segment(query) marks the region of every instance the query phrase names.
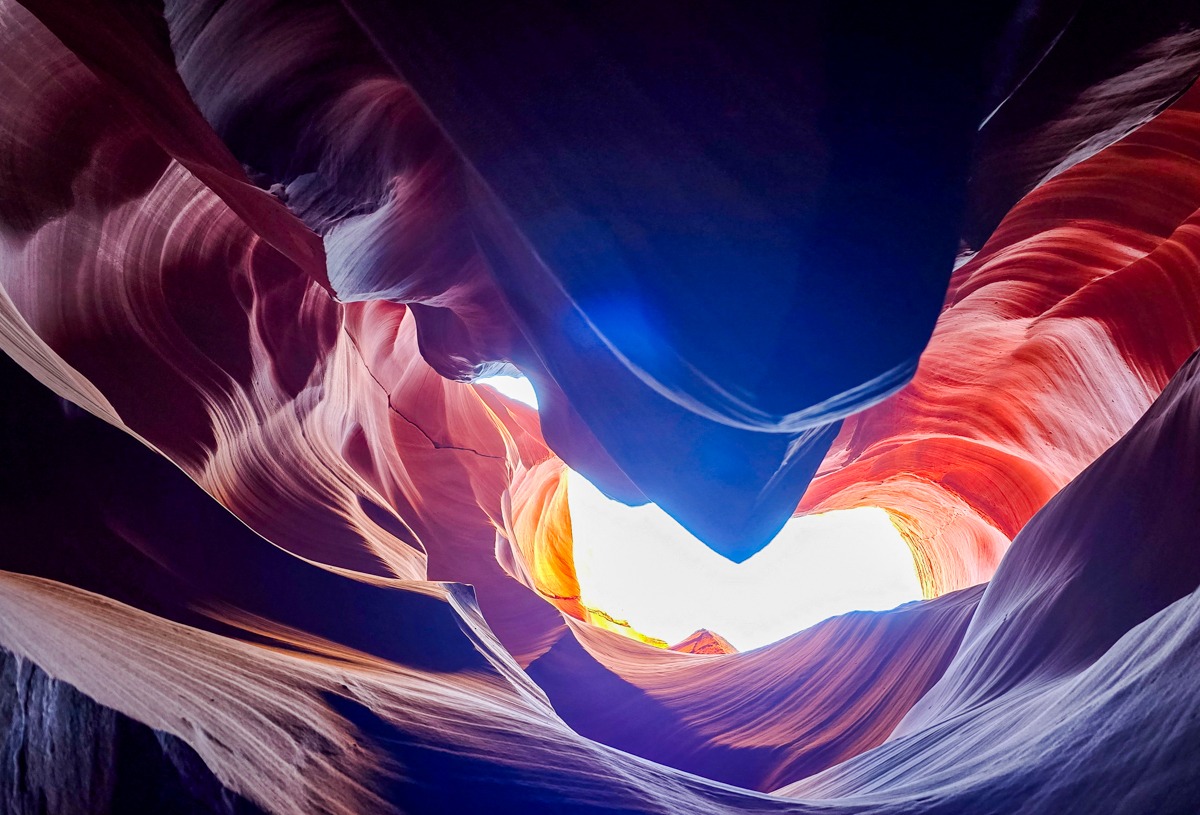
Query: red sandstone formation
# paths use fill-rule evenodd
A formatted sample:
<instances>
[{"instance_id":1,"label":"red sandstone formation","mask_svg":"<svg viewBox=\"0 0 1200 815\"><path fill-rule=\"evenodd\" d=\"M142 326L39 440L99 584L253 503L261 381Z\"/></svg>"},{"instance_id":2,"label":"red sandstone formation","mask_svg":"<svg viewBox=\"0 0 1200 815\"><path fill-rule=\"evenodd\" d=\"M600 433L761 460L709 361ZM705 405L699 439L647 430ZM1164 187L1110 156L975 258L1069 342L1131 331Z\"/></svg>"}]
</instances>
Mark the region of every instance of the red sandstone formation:
<instances>
[{"instance_id":1,"label":"red sandstone formation","mask_svg":"<svg viewBox=\"0 0 1200 815\"><path fill-rule=\"evenodd\" d=\"M930 600L887 612L844 615L755 652L737 653L710 631L665 650L579 599L561 454L587 463L611 492L638 499L607 425L594 435L577 371L558 383L488 264L529 251L414 94L364 33L361 3L296 10L264 3L229 4L222 10L82 2L0 5L0 347L41 384L6 362L0 427L6 540L0 551L0 644L18 677L52 676L98 719L147 726L159 734L133 751L159 768L146 786L208 812L230 805L228 791L267 812L1194 812L1198 561L1194 555L1200 382L1196 359L1177 371L1200 342L1200 89L1150 119L1196 72L1196 36L1153 15L1118 37L1113 71L1081 65L1055 119L1038 116L1043 60L984 131L969 243L913 382L894 397L846 420L799 511L880 505L904 528ZM93 759L82 735L46 750L33 724L10 748L40 769L0 791L3 807L132 807L117 765L80 781ZM542 414L462 380L506 360L522 364L548 407ZM52 711L25 710L22 721L55 724ZM289 108L276 83L307 88Z\"/></svg>"},{"instance_id":2,"label":"red sandstone formation","mask_svg":"<svg viewBox=\"0 0 1200 815\"><path fill-rule=\"evenodd\" d=\"M1136 426L1065 488L1021 531L982 598L957 655L940 680L898 726L884 746L782 791L803 799L883 801L901 811L907 802L940 799L947 811L1051 811L1184 812L1193 806L1200 788L1194 772L1181 766L1194 760L1195 688L1189 677L1197 661L1200 561L1193 542L1200 509L1195 499L1200 460L1195 451L1200 417L1200 355L1193 356ZM1162 760L1161 771L1147 772L1146 754L1152 751Z\"/></svg>"},{"instance_id":3,"label":"red sandstone formation","mask_svg":"<svg viewBox=\"0 0 1200 815\"><path fill-rule=\"evenodd\" d=\"M1013 537L1044 504L1133 424L1200 341L1200 278L1196 274L1200 180L1200 89L1193 88L1166 112L1110 148L1050 180L1019 202L984 246L956 270L941 319L913 382L893 399L849 419L800 506L803 513L860 506L889 508L912 546L928 596L988 580Z\"/></svg>"},{"instance_id":4,"label":"red sandstone formation","mask_svg":"<svg viewBox=\"0 0 1200 815\"><path fill-rule=\"evenodd\" d=\"M737 649L720 635L706 629L699 629L687 638L675 644L670 646L670 650L685 653L714 655L736 653Z\"/></svg>"}]
</instances>

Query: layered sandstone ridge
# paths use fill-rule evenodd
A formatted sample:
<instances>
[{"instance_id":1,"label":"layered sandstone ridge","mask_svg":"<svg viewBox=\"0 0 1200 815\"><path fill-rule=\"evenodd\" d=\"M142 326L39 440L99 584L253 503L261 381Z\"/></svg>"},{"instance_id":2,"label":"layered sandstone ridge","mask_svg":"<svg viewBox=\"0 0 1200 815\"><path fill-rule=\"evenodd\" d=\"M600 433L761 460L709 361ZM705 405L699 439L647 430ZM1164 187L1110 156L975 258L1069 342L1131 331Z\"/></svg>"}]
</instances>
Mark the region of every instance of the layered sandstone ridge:
<instances>
[{"instance_id":1,"label":"layered sandstone ridge","mask_svg":"<svg viewBox=\"0 0 1200 815\"><path fill-rule=\"evenodd\" d=\"M955 271L942 315L913 382L890 401L848 419L800 507L804 513L864 505L888 508L910 541L928 595L988 580L1013 537L1034 513L1133 424L1200 341L1200 277L1196 275L1200 214L1200 90L1193 88L1163 114L1112 146L1046 182L1015 205L986 244Z\"/></svg>"}]
</instances>

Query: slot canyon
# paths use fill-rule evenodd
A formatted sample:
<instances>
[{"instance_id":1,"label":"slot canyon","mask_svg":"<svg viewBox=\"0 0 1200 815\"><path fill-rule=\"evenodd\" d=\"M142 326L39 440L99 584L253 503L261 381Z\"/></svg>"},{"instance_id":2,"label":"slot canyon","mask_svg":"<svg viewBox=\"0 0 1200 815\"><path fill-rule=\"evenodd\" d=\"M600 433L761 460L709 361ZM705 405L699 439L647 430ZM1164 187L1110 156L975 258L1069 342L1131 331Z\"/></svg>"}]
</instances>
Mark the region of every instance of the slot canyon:
<instances>
[{"instance_id":1,"label":"slot canyon","mask_svg":"<svg viewBox=\"0 0 1200 815\"><path fill-rule=\"evenodd\" d=\"M0 815L289 815L382 813L936 815L1200 813L1200 195L1200 4L1168 1L1016 0L958 3L522 2L465 4L376 0L0 0ZM669 639L581 589L569 494L595 491L628 506L655 505L724 564L750 568L794 518L871 513L911 558L919 598L885 610L851 610L752 644L712 625ZM772 565L771 593L811 594L823 578ZM624 568L650 593L676 575L633 558ZM536 392L536 408L485 383L518 375Z\"/></svg>"}]
</instances>

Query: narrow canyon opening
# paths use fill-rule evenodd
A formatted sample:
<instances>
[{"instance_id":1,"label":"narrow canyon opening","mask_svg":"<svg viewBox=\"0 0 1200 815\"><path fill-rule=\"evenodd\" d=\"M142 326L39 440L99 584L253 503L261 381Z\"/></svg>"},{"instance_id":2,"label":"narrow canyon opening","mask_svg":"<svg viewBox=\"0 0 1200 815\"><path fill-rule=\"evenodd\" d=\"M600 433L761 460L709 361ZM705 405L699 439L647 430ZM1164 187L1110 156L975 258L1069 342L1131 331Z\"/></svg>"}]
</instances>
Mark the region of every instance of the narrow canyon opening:
<instances>
[{"instance_id":1,"label":"narrow canyon opening","mask_svg":"<svg viewBox=\"0 0 1200 815\"><path fill-rule=\"evenodd\" d=\"M742 563L734 563L711 550L654 503L632 507L610 499L580 474L569 470L567 491L574 545L574 565L583 604L602 623L607 617L618 631L634 631L667 645L683 642L696 632L708 632L741 652L764 646L828 618L853 611L882 611L922 598L922 589L910 549L886 511L876 507L861 507L792 518L763 550ZM525 377L502 375L475 380L536 409L538 405L533 387Z\"/></svg>"}]
</instances>

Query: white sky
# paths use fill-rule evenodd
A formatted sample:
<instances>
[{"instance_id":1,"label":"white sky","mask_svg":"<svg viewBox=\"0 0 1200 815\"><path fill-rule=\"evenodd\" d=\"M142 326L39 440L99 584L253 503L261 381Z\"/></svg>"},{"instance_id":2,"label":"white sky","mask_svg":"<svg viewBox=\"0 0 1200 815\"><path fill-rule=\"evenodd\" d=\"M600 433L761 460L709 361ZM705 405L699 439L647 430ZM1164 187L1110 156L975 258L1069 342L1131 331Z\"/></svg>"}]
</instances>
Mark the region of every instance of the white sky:
<instances>
[{"instance_id":1,"label":"white sky","mask_svg":"<svg viewBox=\"0 0 1200 815\"><path fill-rule=\"evenodd\" d=\"M741 651L771 643L822 620L852 610L884 610L922 597L911 553L883 509L862 508L791 519L769 545L742 564L734 564L709 549L654 504L631 508L607 498L581 475L571 471L567 481L574 539L575 561L584 603L624 620L643 633L674 643L703 627L720 634ZM524 377L494 377L477 381L536 408L532 387Z\"/></svg>"},{"instance_id":2,"label":"white sky","mask_svg":"<svg viewBox=\"0 0 1200 815\"><path fill-rule=\"evenodd\" d=\"M537 409L538 405L537 397L531 382L525 376L515 376L497 375L474 380L474 384L488 386L509 397Z\"/></svg>"}]
</instances>

